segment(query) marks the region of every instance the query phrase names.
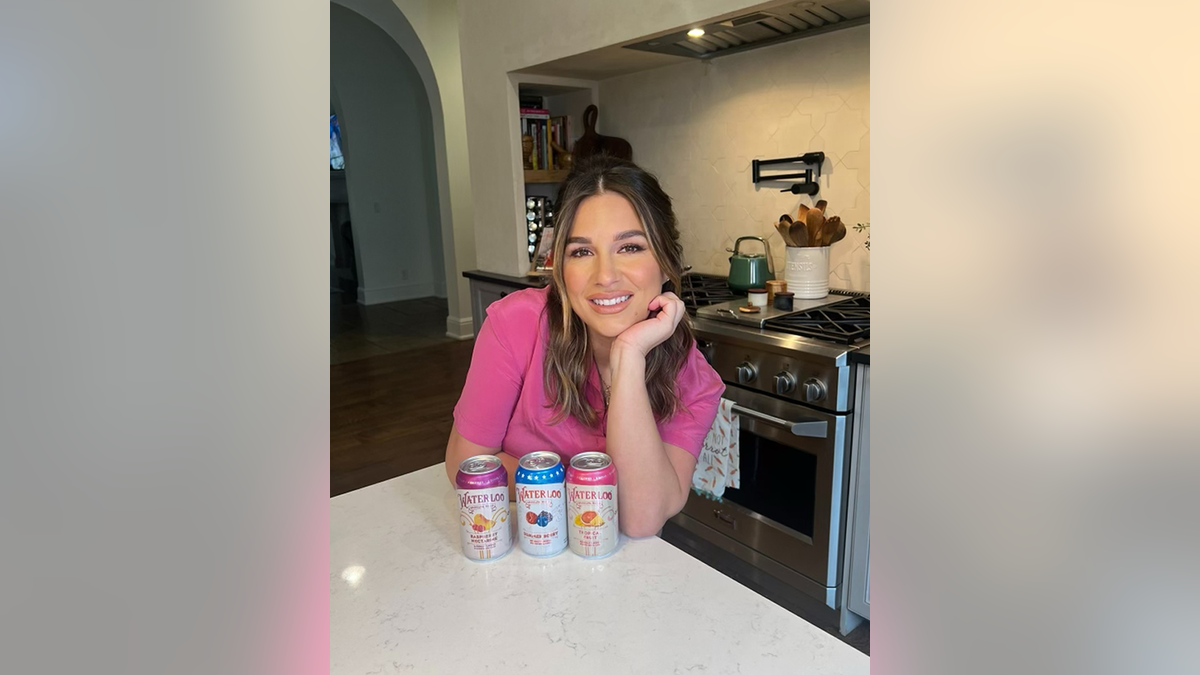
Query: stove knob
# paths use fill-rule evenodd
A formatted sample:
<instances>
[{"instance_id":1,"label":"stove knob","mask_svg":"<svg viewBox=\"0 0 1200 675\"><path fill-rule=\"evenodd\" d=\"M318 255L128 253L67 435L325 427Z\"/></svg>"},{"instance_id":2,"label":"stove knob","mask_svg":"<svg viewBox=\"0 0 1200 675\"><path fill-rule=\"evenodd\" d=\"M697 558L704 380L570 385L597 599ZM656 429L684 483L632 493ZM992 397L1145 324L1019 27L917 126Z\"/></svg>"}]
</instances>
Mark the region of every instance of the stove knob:
<instances>
[{"instance_id":1,"label":"stove knob","mask_svg":"<svg viewBox=\"0 0 1200 675\"><path fill-rule=\"evenodd\" d=\"M737 366L736 371L738 382L741 384L747 384L753 381L756 377L757 373L755 368L750 362L744 362Z\"/></svg>"},{"instance_id":2,"label":"stove knob","mask_svg":"<svg viewBox=\"0 0 1200 675\"><path fill-rule=\"evenodd\" d=\"M786 371L782 371L774 376L775 392L780 395L784 395L789 394L795 390L797 382L795 376L791 373Z\"/></svg>"},{"instance_id":3,"label":"stove knob","mask_svg":"<svg viewBox=\"0 0 1200 675\"><path fill-rule=\"evenodd\" d=\"M815 378L810 378L804 382L804 400L811 403L820 401L826 396L826 387L821 381Z\"/></svg>"}]
</instances>

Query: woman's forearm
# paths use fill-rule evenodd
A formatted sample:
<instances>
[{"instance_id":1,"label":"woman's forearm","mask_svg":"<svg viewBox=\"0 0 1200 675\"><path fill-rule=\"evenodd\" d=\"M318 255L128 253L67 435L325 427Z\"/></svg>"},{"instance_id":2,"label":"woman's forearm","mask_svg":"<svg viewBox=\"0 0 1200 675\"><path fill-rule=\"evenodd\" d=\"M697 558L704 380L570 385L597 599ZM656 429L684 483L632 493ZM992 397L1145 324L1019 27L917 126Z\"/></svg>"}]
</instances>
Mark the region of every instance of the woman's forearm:
<instances>
[{"instance_id":1,"label":"woman's forearm","mask_svg":"<svg viewBox=\"0 0 1200 675\"><path fill-rule=\"evenodd\" d=\"M467 440L458 433L457 429L452 427L450 438L447 446L445 467L448 478L453 486L460 462L472 456L483 454L497 455L508 472L509 492L510 500L515 499L515 472L519 460L497 448L489 448L475 444Z\"/></svg>"},{"instance_id":2,"label":"woman's forearm","mask_svg":"<svg viewBox=\"0 0 1200 675\"><path fill-rule=\"evenodd\" d=\"M510 501L516 501L515 480L515 474L518 467L519 459L502 451L500 451L497 455L501 460L508 474L509 496Z\"/></svg>"},{"instance_id":3,"label":"woman's forearm","mask_svg":"<svg viewBox=\"0 0 1200 675\"><path fill-rule=\"evenodd\" d=\"M645 357L635 352L613 350L610 357L612 380L606 430L606 449L617 467L619 479L618 502L620 527L629 536L641 537L656 534L667 519L678 511L680 488L678 474L669 458L658 431L645 385Z\"/></svg>"}]
</instances>

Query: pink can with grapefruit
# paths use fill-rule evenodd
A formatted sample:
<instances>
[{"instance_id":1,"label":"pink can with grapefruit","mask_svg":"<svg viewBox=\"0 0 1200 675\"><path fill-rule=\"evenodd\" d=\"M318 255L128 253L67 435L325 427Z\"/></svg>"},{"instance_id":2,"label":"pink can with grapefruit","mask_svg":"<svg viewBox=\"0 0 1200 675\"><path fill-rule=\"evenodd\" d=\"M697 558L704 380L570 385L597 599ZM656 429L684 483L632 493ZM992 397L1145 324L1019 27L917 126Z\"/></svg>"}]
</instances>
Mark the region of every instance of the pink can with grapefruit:
<instances>
[{"instance_id":1,"label":"pink can with grapefruit","mask_svg":"<svg viewBox=\"0 0 1200 675\"><path fill-rule=\"evenodd\" d=\"M616 549L619 539L617 489L617 470L609 456L601 452L584 452L573 457L566 472L567 510L569 541L570 550L584 558L602 558L612 554Z\"/></svg>"}]
</instances>

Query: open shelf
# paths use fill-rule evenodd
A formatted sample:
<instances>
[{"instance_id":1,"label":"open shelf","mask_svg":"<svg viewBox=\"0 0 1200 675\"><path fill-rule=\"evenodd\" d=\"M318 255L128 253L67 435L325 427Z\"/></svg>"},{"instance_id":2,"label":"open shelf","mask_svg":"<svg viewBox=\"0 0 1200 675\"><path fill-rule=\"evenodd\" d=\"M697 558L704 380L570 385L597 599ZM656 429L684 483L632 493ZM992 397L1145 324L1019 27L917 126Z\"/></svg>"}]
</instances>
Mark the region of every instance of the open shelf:
<instances>
[{"instance_id":1,"label":"open shelf","mask_svg":"<svg viewBox=\"0 0 1200 675\"><path fill-rule=\"evenodd\" d=\"M524 181L526 184L537 183L556 183L565 181L568 174L568 170L563 169L561 170L524 170Z\"/></svg>"},{"instance_id":2,"label":"open shelf","mask_svg":"<svg viewBox=\"0 0 1200 675\"><path fill-rule=\"evenodd\" d=\"M557 139L566 149L573 149L575 143L584 132L583 113L589 105L598 103L599 84L595 81L574 79L542 75L528 75L509 73L510 81L516 90L519 101L530 98L541 99L538 103L528 103L524 106L542 108L548 112L551 120L565 121L565 128L560 127L566 138ZM523 170L522 175L526 195L553 197L557 187L567 179L569 170L563 168L555 156L551 169L547 167L546 157L541 156L536 170ZM518 134L522 132L518 124Z\"/></svg>"}]
</instances>

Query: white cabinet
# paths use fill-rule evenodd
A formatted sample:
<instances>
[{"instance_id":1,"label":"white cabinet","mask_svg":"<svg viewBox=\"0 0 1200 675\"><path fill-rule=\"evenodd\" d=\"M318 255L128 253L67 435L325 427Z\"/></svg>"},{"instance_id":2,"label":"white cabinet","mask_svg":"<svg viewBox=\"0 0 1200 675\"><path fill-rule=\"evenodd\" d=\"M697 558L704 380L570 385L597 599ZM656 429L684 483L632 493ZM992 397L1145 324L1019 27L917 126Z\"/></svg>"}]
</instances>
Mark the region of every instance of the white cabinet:
<instances>
[{"instance_id":1,"label":"white cabinet","mask_svg":"<svg viewBox=\"0 0 1200 675\"><path fill-rule=\"evenodd\" d=\"M550 282L547 276L531 276L517 277L496 273L474 270L463 272L463 276L469 280L470 287L474 332L478 333L486 316L486 310L492 303L512 293L527 289L543 287Z\"/></svg>"},{"instance_id":2,"label":"white cabinet","mask_svg":"<svg viewBox=\"0 0 1200 675\"><path fill-rule=\"evenodd\" d=\"M863 619L870 619L870 375L870 366L860 365L857 377L856 412L853 437L846 546L845 564L843 572L844 594L841 612L841 633L847 634L860 624Z\"/></svg>"},{"instance_id":3,"label":"white cabinet","mask_svg":"<svg viewBox=\"0 0 1200 675\"><path fill-rule=\"evenodd\" d=\"M470 282L473 322L474 329L477 334L486 316L486 309L492 303L504 297L509 293L518 290L510 286L473 279Z\"/></svg>"}]
</instances>

